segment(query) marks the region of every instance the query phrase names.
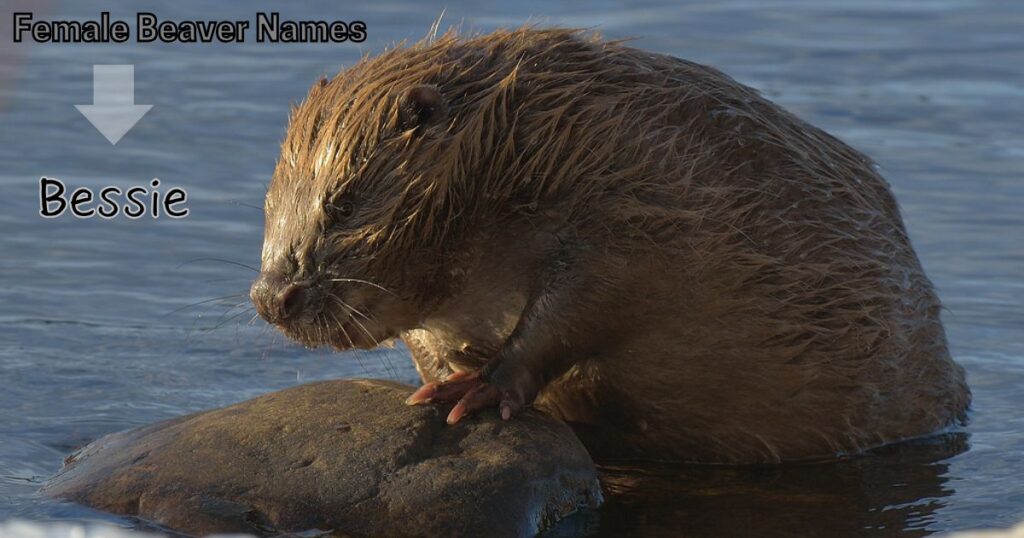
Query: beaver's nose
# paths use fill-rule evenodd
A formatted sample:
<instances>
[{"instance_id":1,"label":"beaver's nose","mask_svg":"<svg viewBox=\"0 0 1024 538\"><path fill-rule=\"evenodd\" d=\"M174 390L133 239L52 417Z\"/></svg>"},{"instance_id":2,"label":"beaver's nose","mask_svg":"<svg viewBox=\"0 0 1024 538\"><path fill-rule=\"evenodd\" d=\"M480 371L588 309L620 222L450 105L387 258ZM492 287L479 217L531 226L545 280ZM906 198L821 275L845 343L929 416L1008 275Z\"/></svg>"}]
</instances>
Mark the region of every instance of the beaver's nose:
<instances>
[{"instance_id":1,"label":"beaver's nose","mask_svg":"<svg viewBox=\"0 0 1024 538\"><path fill-rule=\"evenodd\" d=\"M290 282L277 273L271 272L262 272L258 278L253 282L250 292L250 297L260 316L270 323L277 323L298 316L303 310L306 300L306 292L303 285Z\"/></svg>"}]
</instances>

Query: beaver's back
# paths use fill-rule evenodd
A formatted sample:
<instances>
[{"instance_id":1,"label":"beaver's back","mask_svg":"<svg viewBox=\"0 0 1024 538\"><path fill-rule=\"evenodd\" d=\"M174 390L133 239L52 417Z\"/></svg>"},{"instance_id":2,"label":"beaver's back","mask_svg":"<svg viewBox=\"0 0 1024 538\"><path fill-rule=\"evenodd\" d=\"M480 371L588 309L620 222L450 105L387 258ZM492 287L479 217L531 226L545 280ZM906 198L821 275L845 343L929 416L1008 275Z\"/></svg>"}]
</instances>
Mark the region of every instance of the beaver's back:
<instances>
[{"instance_id":1,"label":"beaver's back","mask_svg":"<svg viewBox=\"0 0 1024 538\"><path fill-rule=\"evenodd\" d=\"M962 369L951 360L939 314L942 307L911 246L892 192L869 159L837 139L799 119L716 70L677 59L612 45L577 42L564 44L555 36L557 44L541 47L549 63L537 60L517 74L516 96L526 102L517 115L523 125L517 145L530 149L553 144L542 133L564 133L564 151L538 151L532 160L563 163L548 184L564 184L549 198L572 200L563 210L582 214L577 226L629 255L643 250L670 252L660 274L645 273L643 285L686 304L651 304L651 316L665 316L659 335L645 322L644 342L663 337L663 343L648 348L651 364L645 369L633 360L611 369L603 394L641 394L655 403L650 409L625 414L655 417L665 408L661 451L709 449L727 461L732 450L737 460L811 457L847 452L933 431L963 416L969 397ZM672 358L687 363L664 381L665 395L651 388L650 371L666 372L663 362ZM582 89L561 100L545 97L565 90L566 78ZM722 398L723 383L737 394Z\"/></svg>"}]
</instances>

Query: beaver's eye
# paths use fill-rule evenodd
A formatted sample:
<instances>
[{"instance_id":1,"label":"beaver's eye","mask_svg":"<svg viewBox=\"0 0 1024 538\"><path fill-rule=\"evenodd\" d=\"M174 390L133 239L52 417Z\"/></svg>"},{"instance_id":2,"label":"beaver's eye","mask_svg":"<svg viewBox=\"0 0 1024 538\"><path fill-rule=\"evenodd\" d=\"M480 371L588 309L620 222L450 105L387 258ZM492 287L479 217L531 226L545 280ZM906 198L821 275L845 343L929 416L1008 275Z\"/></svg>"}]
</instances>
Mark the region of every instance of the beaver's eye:
<instances>
[{"instance_id":1,"label":"beaver's eye","mask_svg":"<svg viewBox=\"0 0 1024 538\"><path fill-rule=\"evenodd\" d=\"M327 203L326 208L328 212L336 222L342 221L352 216L355 211L355 205L351 200L344 199Z\"/></svg>"}]
</instances>

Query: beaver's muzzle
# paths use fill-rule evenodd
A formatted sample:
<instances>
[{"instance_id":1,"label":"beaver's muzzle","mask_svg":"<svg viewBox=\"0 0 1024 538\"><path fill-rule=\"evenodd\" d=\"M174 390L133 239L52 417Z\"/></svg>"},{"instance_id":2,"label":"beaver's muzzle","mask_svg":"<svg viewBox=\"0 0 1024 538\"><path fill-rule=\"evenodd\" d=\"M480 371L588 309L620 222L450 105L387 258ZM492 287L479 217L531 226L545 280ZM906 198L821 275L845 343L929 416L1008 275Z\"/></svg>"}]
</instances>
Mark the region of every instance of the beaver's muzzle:
<instances>
[{"instance_id":1,"label":"beaver's muzzle","mask_svg":"<svg viewBox=\"0 0 1024 538\"><path fill-rule=\"evenodd\" d=\"M265 271L251 284L250 297L260 316L268 322L276 324L299 316L305 307L307 293L305 288L302 284L291 282L278 273Z\"/></svg>"}]
</instances>

